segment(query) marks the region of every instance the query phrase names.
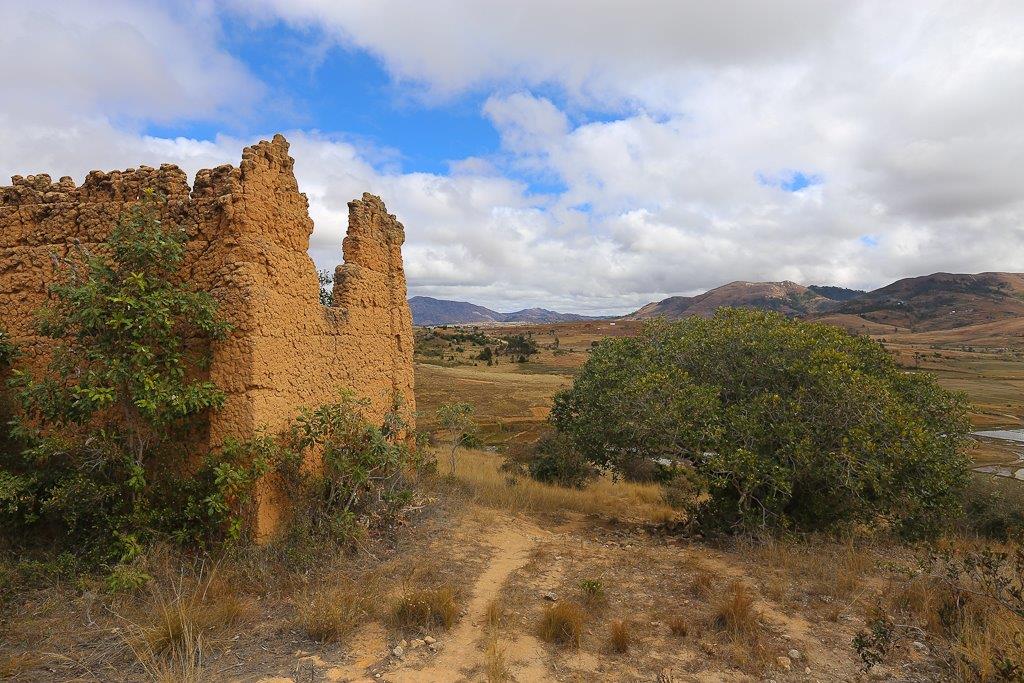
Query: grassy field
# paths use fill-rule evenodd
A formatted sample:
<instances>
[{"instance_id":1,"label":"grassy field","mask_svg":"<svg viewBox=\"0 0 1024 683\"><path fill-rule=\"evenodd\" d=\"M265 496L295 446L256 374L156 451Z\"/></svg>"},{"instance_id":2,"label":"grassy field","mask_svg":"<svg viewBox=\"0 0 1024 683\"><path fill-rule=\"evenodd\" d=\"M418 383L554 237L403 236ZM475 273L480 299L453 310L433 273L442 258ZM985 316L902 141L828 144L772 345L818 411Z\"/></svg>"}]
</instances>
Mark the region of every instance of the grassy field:
<instances>
[{"instance_id":1,"label":"grassy field","mask_svg":"<svg viewBox=\"0 0 1024 683\"><path fill-rule=\"evenodd\" d=\"M474 405L483 445L499 446L532 441L542 429L555 392L570 385L575 371L585 362L593 345L603 339L636 334L642 324L636 321L591 321L578 323L481 327L454 327L417 330L416 388L420 428L429 432L436 430L435 410L441 402L461 401ZM975 428L1020 427L1024 413L1024 321L1011 320L939 332L911 333L886 326L867 329L886 346L906 369L933 372L944 387L966 393L974 407L970 417ZM477 358L485 345L497 349L503 336L523 334L533 339L539 351L524 362L498 354L491 366ZM1011 462L1018 456L1007 447L997 443L979 443L971 456L981 464ZM472 336L487 340L486 345L466 340Z\"/></svg>"}]
</instances>

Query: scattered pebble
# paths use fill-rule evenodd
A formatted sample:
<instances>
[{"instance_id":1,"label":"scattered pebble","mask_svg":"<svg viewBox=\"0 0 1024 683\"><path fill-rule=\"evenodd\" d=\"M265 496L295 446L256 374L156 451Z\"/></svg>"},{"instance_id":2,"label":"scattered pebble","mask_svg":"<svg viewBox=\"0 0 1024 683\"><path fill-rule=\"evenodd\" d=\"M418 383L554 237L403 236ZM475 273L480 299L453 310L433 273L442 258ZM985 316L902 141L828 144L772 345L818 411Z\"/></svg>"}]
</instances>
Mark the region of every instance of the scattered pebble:
<instances>
[{"instance_id":1,"label":"scattered pebble","mask_svg":"<svg viewBox=\"0 0 1024 683\"><path fill-rule=\"evenodd\" d=\"M425 640L421 639L413 639L410 644L411 649L416 649L424 645L425 645Z\"/></svg>"},{"instance_id":2,"label":"scattered pebble","mask_svg":"<svg viewBox=\"0 0 1024 683\"><path fill-rule=\"evenodd\" d=\"M428 635L423 638L424 643L428 645L433 645L436 641L436 639L431 636Z\"/></svg>"},{"instance_id":3,"label":"scattered pebble","mask_svg":"<svg viewBox=\"0 0 1024 683\"><path fill-rule=\"evenodd\" d=\"M790 671L791 667L791 659L786 656L778 656L776 659L776 663L779 668L784 671Z\"/></svg>"},{"instance_id":4,"label":"scattered pebble","mask_svg":"<svg viewBox=\"0 0 1024 683\"><path fill-rule=\"evenodd\" d=\"M790 659L794 661L798 661L802 659L802 654L799 650L795 649L790 649L787 654Z\"/></svg>"},{"instance_id":5,"label":"scattered pebble","mask_svg":"<svg viewBox=\"0 0 1024 683\"><path fill-rule=\"evenodd\" d=\"M391 651L392 655L401 660L404 657L405 651L404 647L400 645L396 645Z\"/></svg>"},{"instance_id":6,"label":"scattered pebble","mask_svg":"<svg viewBox=\"0 0 1024 683\"><path fill-rule=\"evenodd\" d=\"M547 592L543 594L543 599L550 601L557 601L557 597L555 593L551 591Z\"/></svg>"}]
</instances>

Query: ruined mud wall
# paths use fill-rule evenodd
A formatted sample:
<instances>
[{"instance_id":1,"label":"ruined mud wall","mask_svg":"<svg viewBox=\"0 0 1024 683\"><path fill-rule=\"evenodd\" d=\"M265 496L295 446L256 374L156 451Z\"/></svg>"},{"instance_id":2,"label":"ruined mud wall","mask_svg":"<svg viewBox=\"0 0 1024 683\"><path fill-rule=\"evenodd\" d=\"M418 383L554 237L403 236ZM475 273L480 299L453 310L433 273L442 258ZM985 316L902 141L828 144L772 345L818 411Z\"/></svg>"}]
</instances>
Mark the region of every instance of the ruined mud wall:
<instances>
[{"instance_id":1,"label":"ruined mud wall","mask_svg":"<svg viewBox=\"0 0 1024 683\"><path fill-rule=\"evenodd\" d=\"M52 253L67 255L80 246L94 248L105 240L119 216L151 188L166 197L165 218L185 228L190 237L183 276L196 287L209 292L218 300L220 313L235 326L229 340L213 344L209 375L228 396L224 408L213 414L197 436L206 448L216 448L227 436L248 437L261 427L273 431L296 415L300 407L312 407L335 400L342 389L350 388L369 401L368 417L378 423L398 396L406 419L412 424L414 411L411 322L401 252L405 232L380 199L368 194L349 204L349 230L344 242L344 264L338 267L332 308L320 305L318 276L307 251L313 227L305 195L299 192L286 139L279 135L244 150L240 167L224 166L198 172L191 190L185 173L175 165L90 174L79 188L67 177L54 184L46 174L12 178L12 186L0 188L0 313L4 325L24 353L20 365L38 370L45 364L51 342L35 335L35 311L46 302L48 284L53 281ZM271 502L260 505L260 532L271 532L281 512Z\"/></svg>"}]
</instances>

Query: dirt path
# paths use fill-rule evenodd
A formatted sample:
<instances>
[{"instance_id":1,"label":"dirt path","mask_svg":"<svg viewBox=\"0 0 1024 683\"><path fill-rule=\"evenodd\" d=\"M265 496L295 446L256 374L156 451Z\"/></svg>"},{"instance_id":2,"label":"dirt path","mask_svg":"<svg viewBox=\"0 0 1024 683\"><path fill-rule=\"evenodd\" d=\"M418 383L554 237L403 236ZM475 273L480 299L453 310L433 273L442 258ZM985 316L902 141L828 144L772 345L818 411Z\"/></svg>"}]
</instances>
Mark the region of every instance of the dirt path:
<instances>
[{"instance_id":1,"label":"dirt path","mask_svg":"<svg viewBox=\"0 0 1024 683\"><path fill-rule=\"evenodd\" d=\"M484 542L492 548L492 555L487 567L477 580L465 614L454 629L447 635L439 640L442 646L441 652L427 661L411 661L407 665L386 674L386 681L397 683L449 683L466 679L466 672L484 665L483 640L487 606L497 595L510 575L529 561L531 551L546 532L521 520L509 520L507 525L502 525L488 536ZM413 668L424 663L424 668Z\"/></svg>"}]
</instances>

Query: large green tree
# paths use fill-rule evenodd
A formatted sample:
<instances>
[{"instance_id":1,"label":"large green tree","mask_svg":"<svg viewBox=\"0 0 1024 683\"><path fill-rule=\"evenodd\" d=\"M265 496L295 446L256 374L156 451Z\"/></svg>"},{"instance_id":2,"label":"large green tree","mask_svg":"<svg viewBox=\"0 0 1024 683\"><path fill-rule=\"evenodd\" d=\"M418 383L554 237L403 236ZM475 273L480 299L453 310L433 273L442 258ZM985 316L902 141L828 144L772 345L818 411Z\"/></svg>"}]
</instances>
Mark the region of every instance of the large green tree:
<instances>
[{"instance_id":1,"label":"large green tree","mask_svg":"<svg viewBox=\"0 0 1024 683\"><path fill-rule=\"evenodd\" d=\"M964 485L968 465L964 451L968 423L965 397L941 389L930 375L904 372L879 343L826 325L790 320L776 313L722 308L712 319L693 317L677 322L656 321L646 325L637 337L604 341L595 348L571 388L557 395L551 418L555 427L592 463L622 471L639 458L668 459L679 462L707 493L693 513L707 527L730 530L766 527L806 530L831 529L858 522L887 523L909 533L929 532L957 507L957 491Z\"/></svg>"}]
</instances>

